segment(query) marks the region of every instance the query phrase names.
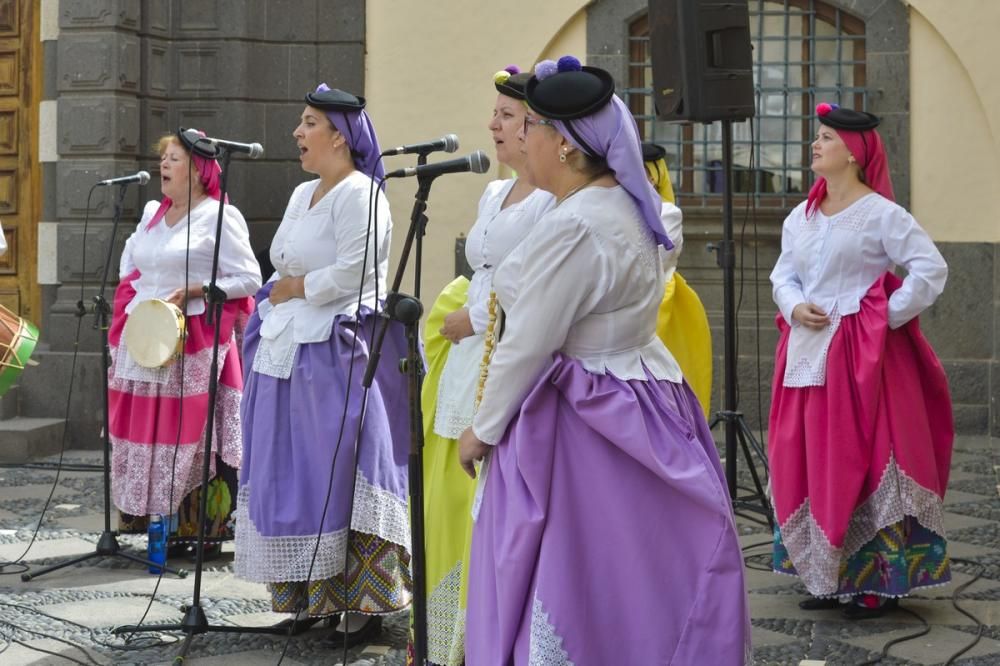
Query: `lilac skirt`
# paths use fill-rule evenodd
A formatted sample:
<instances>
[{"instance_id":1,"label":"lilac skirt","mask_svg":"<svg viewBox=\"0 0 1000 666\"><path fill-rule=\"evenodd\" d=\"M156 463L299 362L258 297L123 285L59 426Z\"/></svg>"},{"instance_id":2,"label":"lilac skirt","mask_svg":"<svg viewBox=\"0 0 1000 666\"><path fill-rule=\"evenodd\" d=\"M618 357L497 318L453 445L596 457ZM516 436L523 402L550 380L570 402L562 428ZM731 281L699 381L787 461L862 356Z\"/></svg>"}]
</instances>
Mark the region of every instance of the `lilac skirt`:
<instances>
[{"instance_id":1,"label":"lilac skirt","mask_svg":"<svg viewBox=\"0 0 1000 666\"><path fill-rule=\"evenodd\" d=\"M407 465L409 430L405 377L398 371L398 360L406 355L405 330L397 323L390 324L375 380L367 398L360 440L357 431L362 419L362 381L369 355L369 341L378 317L366 309L359 316L338 316L328 341L299 345L289 380L253 372L253 360L259 345L261 321L256 313L249 320L244 343L245 388L241 410L244 448L237 511L235 572L241 577L261 582L316 580L336 576L344 571L344 546L349 528L410 548L407 506ZM256 300L266 298L271 285L264 286ZM353 490L353 516L349 515Z\"/></svg>"},{"instance_id":2,"label":"lilac skirt","mask_svg":"<svg viewBox=\"0 0 1000 666\"><path fill-rule=\"evenodd\" d=\"M698 401L687 385L663 381L626 381L585 371L579 361L557 354L553 363L533 389L494 452L472 544L466 642L468 663L478 666L538 663L587 665L712 663L722 666L750 663L750 624L741 553L721 466Z\"/></svg>"}]
</instances>

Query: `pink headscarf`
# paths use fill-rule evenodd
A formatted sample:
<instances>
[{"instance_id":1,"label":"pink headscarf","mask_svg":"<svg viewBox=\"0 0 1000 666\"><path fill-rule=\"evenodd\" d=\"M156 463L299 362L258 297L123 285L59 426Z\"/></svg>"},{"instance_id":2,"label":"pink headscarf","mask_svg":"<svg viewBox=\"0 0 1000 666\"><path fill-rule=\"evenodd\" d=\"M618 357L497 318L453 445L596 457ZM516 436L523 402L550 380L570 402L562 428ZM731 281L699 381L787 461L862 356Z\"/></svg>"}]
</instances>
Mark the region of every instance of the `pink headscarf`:
<instances>
[{"instance_id":1,"label":"pink headscarf","mask_svg":"<svg viewBox=\"0 0 1000 666\"><path fill-rule=\"evenodd\" d=\"M891 201L895 201L884 145L878 132L874 129L859 131L836 128L832 128L837 132L864 173L865 182L872 190ZM827 183L825 178L819 177L813 185L808 195L806 213L807 217L812 216L827 195ZM829 113L829 105L820 104L816 107L822 124L823 106Z\"/></svg>"},{"instance_id":2,"label":"pink headscarf","mask_svg":"<svg viewBox=\"0 0 1000 666\"><path fill-rule=\"evenodd\" d=\"M192 160L206 195L218 201L220 200L221 190L220 181L221 167L216 160L203 157L191 151L187 151ZM168 197L163 197L160 205L146 228L148 230L157 225L174 202ZM207 136L204 132L196 130L200 137ZM178 144L183 146L179 139L174 139ZM227 194L226 203L230 203Z\"/></svg>"}]
</instances>

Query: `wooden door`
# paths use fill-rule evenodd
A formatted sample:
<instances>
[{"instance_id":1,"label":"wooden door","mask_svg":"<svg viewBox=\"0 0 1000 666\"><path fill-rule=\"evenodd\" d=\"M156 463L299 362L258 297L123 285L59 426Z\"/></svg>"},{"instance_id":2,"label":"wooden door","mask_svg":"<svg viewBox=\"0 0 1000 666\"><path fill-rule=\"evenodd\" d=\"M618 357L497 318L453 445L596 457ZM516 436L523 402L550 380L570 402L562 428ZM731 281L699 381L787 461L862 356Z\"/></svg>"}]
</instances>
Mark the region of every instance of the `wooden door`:
<instances>
[{"instance_id":1,"label":"wooden door","mask_svg":"<svg viewBox=\"0 0 1000 666\"><path fill-rule=\"evenodd\" d=\"M38 158L38 112L40 96L40 46L37 22L37 3L32 0L0 0L0 221L8 248L6 253L0 257L0 304L37 323L40 318L39 305L40 294L37 283L37 228L40 194L40 179Z\"/></svg>"}]
</instances>

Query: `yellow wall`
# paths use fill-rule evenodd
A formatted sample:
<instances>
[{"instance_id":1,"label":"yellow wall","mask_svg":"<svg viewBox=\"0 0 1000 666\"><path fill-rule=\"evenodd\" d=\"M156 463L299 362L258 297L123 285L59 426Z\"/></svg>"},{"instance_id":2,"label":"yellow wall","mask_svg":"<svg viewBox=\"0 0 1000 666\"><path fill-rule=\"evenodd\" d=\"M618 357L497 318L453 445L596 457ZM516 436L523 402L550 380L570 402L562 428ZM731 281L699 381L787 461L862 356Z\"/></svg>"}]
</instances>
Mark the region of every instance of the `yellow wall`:
<instances>
[{"instance_id":1,"label":"yellow wall","mask_svg":"<svg viewBox=\"0 0 1000 666\"><path fill-rule=\"evenodd\" d=\"M435 153L428 160L432 162L463 156L479 148L488 155L493 163L488 174L451 174L435 179L429 201L422 298L428 310L439 289L454 277L454 240L474 223L477 205L484 188L491 179L508 176L499 170L487 125L497 96L491 75L511 63L528 70L538 59L570 53L585 57L585 0L512 0L492 3L464 0L438 0L418 2L396 2L389 0L368 0L367 9L366 98L383 148L432 139L453 132L460 137L460 148L455 154ZM392 270L396 265L408 224L416 186L415 178L390 181L389 198L394 220ZM386 158L386 169L415 165L415 156ZM412 265L404 282L404 291L413 290Z\"/></svg>"},{"instance_id":2,"label":"yellow wall","mask_svg":"<svg viewBox=\"0 0 1000 666\"><path fill-rule=\"evenodd\" d=\"M1000 242L1000 199L996 195L1000 180L1000 77L996 74L1000 59L1000 41L995 33L1000 21L1000 3L995 0L909 0L911 45L911 161L912 213L937 241Z\"/></svg>"}]
</instances>

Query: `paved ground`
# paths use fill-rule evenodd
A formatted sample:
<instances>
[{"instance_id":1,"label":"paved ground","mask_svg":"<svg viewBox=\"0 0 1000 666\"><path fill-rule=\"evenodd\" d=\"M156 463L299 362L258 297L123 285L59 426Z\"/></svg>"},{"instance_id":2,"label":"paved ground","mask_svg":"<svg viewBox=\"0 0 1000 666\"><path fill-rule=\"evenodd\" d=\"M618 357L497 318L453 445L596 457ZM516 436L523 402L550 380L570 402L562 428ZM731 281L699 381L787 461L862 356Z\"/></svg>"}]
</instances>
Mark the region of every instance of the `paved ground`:
<instances>
[{"instance_id":1,"label":"paved ground","mask_svg":"<svg viewBox=\"0 0 1000 666\"><path fill-rule=\"evenodd\" d=\"M147 623L180 621L183 605L191 601L193 578L164 577L156 590L157 577L121 558L97 558L22 584L19 566L9 566L0 576L0 663L9 666L24 664L170 664L180 647L176 634L142 634L129 644L109 632L113 626L138 623L148 606ZM882 664L942 664L975 637L978 624L951 605L958 586L980 577L960 594L960 606L985 623L979 643L953 663L969 666L1000 665L1000 503L995 466L1000 464L1000 439L962 438L957 442L946 516L952 556L969 562L955 562L955 583L908 600L904 606L917 612L931 625L929 634L893 647ZM794 580L757 569L766 566L768 547L747 548L756 664L860 664L877 657L886 641L912 633L922 625L918 619L901 611L880 620L853 623L842 620L836 611L805 613L796 606L804 591ZM33 569L93 550L103 523L101 474L63 471L40 532L23 560ZM57 475L51 470L0 468L0 560L11 561L23 554ZM282 618L269 612L264 586L243 582L232 576L231 553L205 570L200 600L210 623L235 627L268 625ZM251 666L277 664L285 639L241 633L211 633L194 637L186 664ZM403 665L406 617L400 616L389 620L379 642L351 651L348 662L360 665ZM283 664L340 664L340 652L322 646L329 629L316 628L290 640ZM742 538L746 546L768 541L767 529L741 519ZM71 452L65 460L76 463L100 463L97 452ZM123 544L144 553L144 537L120 537Z\"/></svg>"}]
</instances>

